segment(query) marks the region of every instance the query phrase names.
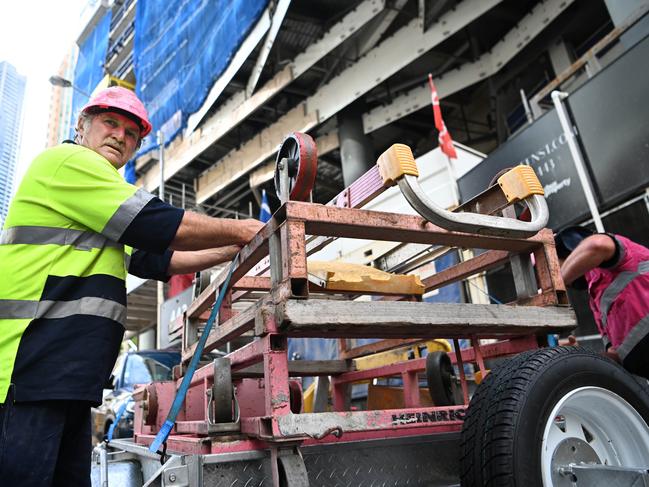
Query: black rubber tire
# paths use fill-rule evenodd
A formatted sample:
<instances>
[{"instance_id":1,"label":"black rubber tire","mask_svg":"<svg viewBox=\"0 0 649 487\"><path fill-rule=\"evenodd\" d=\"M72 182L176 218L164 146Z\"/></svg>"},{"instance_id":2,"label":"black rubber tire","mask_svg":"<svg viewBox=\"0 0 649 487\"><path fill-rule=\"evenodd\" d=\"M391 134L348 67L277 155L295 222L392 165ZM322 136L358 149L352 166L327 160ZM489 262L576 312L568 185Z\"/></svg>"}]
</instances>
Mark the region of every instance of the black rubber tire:
<instances>
[{"instance_id":1,"label":"black rubber tire","mask_svg":"<svg viewBox=\"0 0 649 487\"><path fill-rule=\"evenodd\" d=\"M300 385L298 381L294 380L289 380L290 407L292 414L301 414L303 407L303 399L302 390Z\"/></svg>"},{"instance_id":2,"label":"black rubber tire","mask_svg":"<svg viewBox=\"0 0 649 487\"><path fill-rule=\"evenodd\" d=\"M640 381L613 362L603 356L579 347L557 347L526 352L498 365L477 388L466 414L461 437L461 486L466 487L484 486L495 487L541 487L541 455L542 435L550 413L558 402L571 391L581 387L592 386L600 387L616 393L630 403L645 420L649 420L649 389L646 381Z\"/></svg>"},{"instance_id":3,"label":"black rubber tire","mask_svg":"<svg viewBox=\"0 0 649 487\"><path fill-rule=\"evenodd\" d=\"M309 487L309 482L308 473L303 458L295 453L287 456L280 456L278 460L279 487Z\"/></svg>"},{"instance_id":4,"label":"black rubber tire","mask_svg":"<svg viewBox=\"0 0 649 487\"><path fill-rule=\"evenodd\" d=\"M435 406L449 406L455 404L453 390L454 370L450 358L446 352L440 351L436 351L428 354L426 358L426 374L428 387L431 398Z\"/></svg>"}]
</instances>

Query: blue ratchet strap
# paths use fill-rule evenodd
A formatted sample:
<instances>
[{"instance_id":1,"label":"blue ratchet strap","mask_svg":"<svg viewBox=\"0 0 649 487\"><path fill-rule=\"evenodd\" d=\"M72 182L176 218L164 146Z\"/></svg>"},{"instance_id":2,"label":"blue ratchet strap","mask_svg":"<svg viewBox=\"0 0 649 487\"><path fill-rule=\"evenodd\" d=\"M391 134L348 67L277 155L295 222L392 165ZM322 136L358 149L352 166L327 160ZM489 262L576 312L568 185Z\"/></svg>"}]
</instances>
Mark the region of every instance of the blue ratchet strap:
<instances>
[{"instance_id":1,"label":"blue ratchet strap","mask_svg":"<svg viewBox=\"0 0 649 487\"><path fill-rule=\"evenodd\" d=\"M113 422L110 426L108 432L106 436L106 441L110 442L113 438L114 431L118 424L122 416L126 410L128 404L132 402L133 400L132 396L129 396L129 398L123 402L119 409Z\"/></svg>"},{"instance_id":2,"label":"blue ratchet strap","mask_svg":"<svg viewBox=\"0 0 649 487\"><path fill-rule=\"evenodd\" d=\"M149 447L150 452L157 453L160 448L166 441L174 425L188 391L193 376L197 367L208 337L224 298L233 272L238 258L238 253L230 266L229 272L221 286L221 290L205 326L182 382L176 394L170 410L166 419L157 435Z\"/></svg>"}]
</instances>

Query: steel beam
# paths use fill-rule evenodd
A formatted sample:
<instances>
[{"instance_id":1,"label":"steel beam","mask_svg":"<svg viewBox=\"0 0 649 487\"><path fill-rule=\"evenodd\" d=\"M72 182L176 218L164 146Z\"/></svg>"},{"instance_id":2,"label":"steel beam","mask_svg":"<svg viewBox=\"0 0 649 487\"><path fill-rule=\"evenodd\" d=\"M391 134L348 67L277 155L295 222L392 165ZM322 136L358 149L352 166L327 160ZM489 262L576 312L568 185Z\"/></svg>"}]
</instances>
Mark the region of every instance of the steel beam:
<instances>
[{"instance_id":1,"label":"steel beam","mask_svg":"<svg viewBox=\"0 0 649 487\"><path fill-rule=\"evenodd\" d=\"M589 60L596 59L600 52L605 50L640 19L649 11L649 4L647 6L640 8L622 25L618 26L601 39L581 57L564 70L557 75L555 79L545 86L530 99L530 103L533 109L538 106L539 102L554 90L557 89L565 82L586 66Z\"/></svg>"},{"instance_id":2,"label":"steel beam","mask_svg":"<svg viewBox=\"0 0 649 487\"><path fill-rule=\"evenodd\" d=\"M291 0L279 0L272 17L270 29L262 46L246 88L246 95L251 96L255 88L271 50L289 6Z\"/></svg>"},{"instance_id":3,"label":"steel beam","mask_svg":"<svg viewBox=\"0 0 649 487\"><path fill-rule=\"evenodd\" d=\"M393 22L407 2L407 0L396 0L390 9L386 10L379 16L361 33L357 42L357 58L365 54L377 44L381 37Z\"/></svg>"},{"instance_id":4,"label":"steel beam","mask_svg":"<svg viewBox=\"0 0 649 487\"><path fill-rule=\"evenodd\" d=\"M440 98L453 94L479 81L487 78L499 71L525 46L542 31L553 20L561 14L575 0L545 0L536 6L488 52L484 54L474 62L467 63L449 73L436 78L435 82ZM423 78L421 85L395 98L390 104L378 107L363 115L363 120L365 133L370 133L388 124L420 109L430 105L430 89Z\"/></svg>"},{"instance_id":5,"label":"steel beam","mask_svg":"<svg viewBox=\"0 0 649 487\"><path fill-rule=\"evenodd\" d=\"M336 77L306 101L307 112L317 111L320 123L334 115L347 105L375 87L439 44L500 3L500 0L465 0L441 17L439 23L434 27L425 32L422 31L419 19L415 19L370 51L351 67Z\"/></svg>"},{"instance_id":6,"label":"steel beam","mask_svg":"<svg viewBox=\"0 0 649 487\"><path fill-rule=\"evenodd\" d=\"M415 19L369 52L353 65L334 78L316 93L282 117L274 124L266 128L239 149L231 151L211 170L206 172L196 180L197 201L201 203L234 181L257 167L275 154L279 143L283 140L286 132L297 130L308 131L337 113L349 104L470 23L503 0L465 0L441 17L438 23L439 28L423 32L419 25L419 20ZM406 46L417 46L409 51Z\"/></svg>"}]
</instances>

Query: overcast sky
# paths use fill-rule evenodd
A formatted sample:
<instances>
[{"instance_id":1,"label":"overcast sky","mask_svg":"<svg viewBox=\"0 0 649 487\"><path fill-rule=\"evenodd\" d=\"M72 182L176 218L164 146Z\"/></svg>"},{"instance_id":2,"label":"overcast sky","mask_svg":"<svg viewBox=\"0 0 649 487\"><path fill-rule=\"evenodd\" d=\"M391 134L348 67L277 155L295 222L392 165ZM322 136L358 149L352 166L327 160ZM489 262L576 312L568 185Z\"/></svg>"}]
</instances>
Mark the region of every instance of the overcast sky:
<instances>
[{"instance_id":1,"label":"overcast sky","mask_svg":"<svg viewBox=\"0 0 649 487\"><path fill-rule=\"evenodd\" d=\"M51 75L55 74L63 59L81 30L81 14L88 0L15 0L0 2L0 61L4 60L15 66L19 73L27 77L27 81L24 105L24 121L17 179L21 177L28 164L46 145L48 115L51 87L48 80Z\"/></svg>"}]
</instances>

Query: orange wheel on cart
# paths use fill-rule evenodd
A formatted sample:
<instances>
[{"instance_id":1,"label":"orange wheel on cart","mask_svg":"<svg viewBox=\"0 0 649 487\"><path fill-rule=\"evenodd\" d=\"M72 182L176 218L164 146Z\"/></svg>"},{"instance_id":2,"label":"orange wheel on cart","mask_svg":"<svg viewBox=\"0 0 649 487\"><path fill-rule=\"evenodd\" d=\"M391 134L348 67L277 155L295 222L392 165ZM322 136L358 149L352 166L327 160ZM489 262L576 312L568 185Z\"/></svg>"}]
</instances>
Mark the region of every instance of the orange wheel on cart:
<instances>
[{"instance_id":1,"label":"orange wheel on cart","mask_svg":"<svg viewBox=\"0 0 649 487\"><path fill-rule=\"evenodd\" d=\"M277 157L274 178L276 193L280 200L283 200L280 188L280 180L281 164L288 163L288 169L289 181L288 190L289 194L287 199L297 201L308 201L311 192L314 186L317 169L317 148L315 142L312 137L305 133L299 132L293 132L286 137L280 146Z\"/></svg>"}]
</instances>

